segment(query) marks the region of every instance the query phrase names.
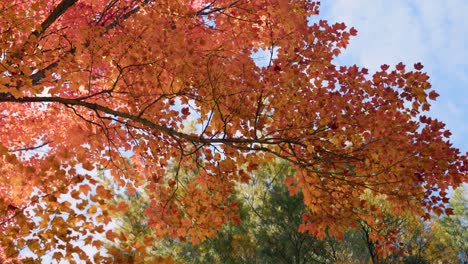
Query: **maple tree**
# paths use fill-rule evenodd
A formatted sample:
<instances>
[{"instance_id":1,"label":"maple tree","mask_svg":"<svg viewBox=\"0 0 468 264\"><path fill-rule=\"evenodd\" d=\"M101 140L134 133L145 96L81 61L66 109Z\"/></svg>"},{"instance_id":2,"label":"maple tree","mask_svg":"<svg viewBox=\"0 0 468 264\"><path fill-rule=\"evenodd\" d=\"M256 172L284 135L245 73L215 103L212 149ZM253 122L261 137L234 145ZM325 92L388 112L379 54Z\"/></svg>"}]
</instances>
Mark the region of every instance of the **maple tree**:
<instances>
[{"instance_id":1,"label":"maple tree","mask_svg":"<svg viewBox=\"0 0 468 264\"><path fill-rule=\"evenodd\" d=\"M384 197L392 213L397 215L409 210L428 218L430 212L450 214L446 189L466 182L467 158L448 142L450 134L441 121L423 115L437 96L419 62L411 70L401 63L392 68L384 64L379 71L370 75L367 69L356 66L336 66L333 61L357 31L343 24L311 20L318 12L319 2L307 0L193 0L189 1L105 0L14 0L0 2L1 55L0 60L3 74L0 80L0 144L1 164L0 199L1 255L4 261L18 258L20 250L27 248L37 257L51 252L54 258L88 258L82 248L71 242L82 235L86 244L100 249L102 242L90 234L103 233L112 211L127 210L124 203L114 206L106 202L113 196L93 176L94 169L103 168L131 194L146 183L150 201L145 213L156 237L171 236L197 243L213 235L227 221L238 221L235 204L229 198L237 182L248 182L250 173L262 163L278 157L288 161L297 169L295 176L285 180L292 195L301 189L305 205L320 218L304 214L300 231L324 238L326 231L339 239L349 226L355 226L360 218L371 228L380 226L383 211L361 197L364 190ZM257 66L251 55L258 51L270 52L270 62L264 67ZM196 117L196 132L185 130L189 117ZM181 168L195 172L189 177L178 177ZM108 230L106 238L113 241L118 235ZM379 239L378 232L369 232L370 239ZM175 173L166 173L171 166L176 168Z\"/></svg>"}]
</instances>

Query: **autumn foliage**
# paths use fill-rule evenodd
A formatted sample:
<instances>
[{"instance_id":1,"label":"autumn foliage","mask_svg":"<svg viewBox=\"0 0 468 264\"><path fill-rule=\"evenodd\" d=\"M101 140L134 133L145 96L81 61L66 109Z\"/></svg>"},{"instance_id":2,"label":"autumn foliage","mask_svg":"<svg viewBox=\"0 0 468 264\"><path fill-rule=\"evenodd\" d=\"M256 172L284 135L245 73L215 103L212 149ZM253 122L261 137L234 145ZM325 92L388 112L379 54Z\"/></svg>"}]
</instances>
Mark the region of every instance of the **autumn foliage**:
<instances>
[{"instance_id":1,"label":"autumn foliage","mask_svg":"<svg viewBox=\"0 0 468 264\"><path fill-rule=\"evenodd\" d=\"M190 1L108 0L12 0L0 2L0 65L2 73L0 80L0 248L3 259L16 259L26 247L38 258L51 251L54 258L87 258L84 248L73 241L99 249L104 242L91 234L100 234L110 240L125 240L124 235L106 229L113 212L126 210L126 204L111 205L106 202L113 196L95 177L97 169L101 169L129 194L142 187L148 191L150 204L145 212L150 226L157 230L156 237L172 237L196 243L213 236L226 221L237 221L236 206L228 199L238 182L249 182L249 174L261 164L276 157L289 161L297 170L296 175L286 181L291 194L301 190L310 213L304 215L300 231L324 238L325 232L338 238L351 226L363 220L374 230L382 229L383 210L369 201L364 194L375 195L386 201L391 212L397 215L409 210L421 216L449 213L447 189L467 181L467 158L448 142L450 133L441 122L425 115L437 93L433 91L421 64L387 66L372 74L362 67L335 65L333 61L358 31L342 23L332 24L317 18L319 2L307 0L194 0ZM95 261L116 260L111 253L95 257ZM263 66L256 62L256 56L266 56L270 60ZM197 123L194 130L186 129L191 118ZM152 240L148 239L133 247L142 248ZM181 177L180 170L192 171L189 176ZM380 234L372 230L370 237L378 240Z\"/></svg>"}]
</instances>

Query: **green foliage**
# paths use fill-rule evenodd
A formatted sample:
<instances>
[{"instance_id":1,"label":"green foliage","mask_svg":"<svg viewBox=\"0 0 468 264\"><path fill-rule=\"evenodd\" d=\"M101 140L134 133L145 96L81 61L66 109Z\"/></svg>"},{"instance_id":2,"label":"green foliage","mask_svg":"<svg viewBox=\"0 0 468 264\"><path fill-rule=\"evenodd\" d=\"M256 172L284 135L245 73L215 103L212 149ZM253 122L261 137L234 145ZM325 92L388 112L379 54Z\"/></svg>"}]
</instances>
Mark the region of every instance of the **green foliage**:
<instances>
[{"instance_id":1,"label":"green foliage","mask_svg":"<svg viewBox=\"0 0 468 264\"><path fill-rule=\"evenodd\" d=\"M430 262L423 257L417 256L407 256L405 257L404 258L404 264L429 264Z\"/></svg>"},{"instance_id":2,"label":"green foliage","mask_svg":"<svg viewBox=\"0 0 468 264\"><path fill-rule=\"evenodd\" d=\"M451 246L456 249L461 263L468 263L468 190L465 185L455 190L452 197L450 201L450 205L453 209L453 215L444 217L441 221L441 227L448 235L449 239L448 239Z\"/></svg>"},{"instance_id":3,"label":"green foliage","mask_svg":"<svg viewBox=\"0 0 468 264\"><path fill-rule=\"evenodd\" d=\"M399 229L397 252L382 259L375 257L375 245L382 242L372 241L369 236L370 228L363 221L357 229L349 229L340 241L328 235L324 240L320 240L307 233L297 232L304 213L311 213L304 204L301 190L292 196L286 185L282 183L287 179L294 176L295 169L287 162L275 161L271 163L264 164L251 174L249 182L238 185L230 200L237 203L241 222L236 224L230 222L224 225L215 237L196 245L180 239L168 238L158 239L153 236L152 246L147 249L148 254L156 256L169 256L178 261L190 263L306 263L386 263L425 264L440 260L443 264L456 260L455 248L462 258L467 246L462 242L466 239L466 200L461 189L455 191L451 204L454 210L454 215L439 220L425 221L410 214L405 217L394 217L389 214L386 218L385 230L379 232ZM132 194L120 189L113 189L116 193L114 204L125 202L130 206L117 217L118 229L126 235L127 240L118 242L110 246L118 249L125 255L132 257L140 253L131 246L137 242L149 238L154 232L148 225L144 211L148 205L145 190L141 189ZM179 178L190 178L193 173L186 168L178 168ZM107 187L112 186L112 182L107 182Z\"/></svg>"},{"instance_id":4,"label":"green foliage","mask_svg":"<svg viewBox=\"0 0 468 264\"><path fill-rule=\"evenodd\" d=\"M332 263L332 257L328 241L320 241L308 234L298 232L298 227L301 222L303 213L307 211L300 192L292 197L283 182L287 177L292 177L295 171L290 165L284 162L274 162L260 167L250 176L251 180L248 184L239 185L233 198L238 202L241 223L237 225L231 223L224 226L218 233L216 238L210 239L196 246L178 241L170 241L170 246L178 248L175 258L189 263Z\"/></svg>"}]
</instances>

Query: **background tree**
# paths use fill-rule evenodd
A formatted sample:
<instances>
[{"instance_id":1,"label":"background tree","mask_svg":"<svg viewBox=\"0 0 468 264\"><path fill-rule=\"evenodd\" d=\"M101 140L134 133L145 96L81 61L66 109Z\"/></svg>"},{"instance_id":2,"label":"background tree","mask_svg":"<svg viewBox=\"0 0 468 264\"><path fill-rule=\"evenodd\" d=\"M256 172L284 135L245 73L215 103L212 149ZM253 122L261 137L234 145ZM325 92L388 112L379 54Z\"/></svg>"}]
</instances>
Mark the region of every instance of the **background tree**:
<instances>
[{"instance_id":1,"label":"background tree","mask_svg":"<svg viewBox=\"0 0 468 264\"><path fill-rule=\"evenodd\" d=\"M147 219L142 213L148 205L147 196L142 189L131 196L114 185L116 206L125 200L128 204L128 209L114 216L116 227L125 239L108 245L113 255L127 256L126 260L142 257L142 251L135 248L145 239L153 242L152 246L146 248L144 259L149 260L162 256L169 256L180 261L190 263L368 263L463 263L458 247L454 246L452 236L440 226L442 220L435 216L427 221L407 212L404 216L392 216L387 214L381 232L388 237L381 241L371 241L369 235L372 231L364 222L356 228L348 228L342 240L327 236L324 240L320 240L306 233L297 232L303 216L308 211L303 202L301 193L294 188L286 188L283 182L295 174L292 166L280 160L271 163L263 164L250 175L250 181L238 185L231 199L239 208L240 222L225 224L215 236L197 245L193 245L178 239L159 239L153 236L154 231L147 224ZM392 245L395 249L380 256L376 254L379 245ZM366 200L383 208L388 208L379 197L367 197ZM458 213L463 212L455 209L451 218L459 218ZM187 177L190 172L180 170L180 177ZM453 195L451 203L458 203L459 195ZM396 241L390 237L396 232ZM455 235L459 237L464 233L459 232ZM453 227L462 223L455 222ZM456 226L459 230L464 226ZM455 193L462 193L459 189ZM106 186L112 185L109 181ZM296 194L291 196L290 191Z\"/></svg>"},{"instance_id":2,"label":"background tree","mask_svg":"<svg viewBox=\"0 0 468 264\"><path fill-rule=\"evenodd\" d=\"M302 193L304 202L311 214L303 218L300 229L322 239L328 235L339 238L359 219L364 219L369 227L377 228L384 213L362 202L361 193L384 194L391 213L398 215L410 210L419 215L451 213L447 208L446 191L466 181L467 158L448 142L450 133L441 122L423 115L437 96L419 62L410 68L401 63L391 68L387 64L373 74L358 66L336 66L333 62L357 31L341 23L332 24L310 18L318 14L319 2L307 0L284 1L208 0L191 1L103 0L19 1L0 2L0 66L2 70L0 81L0 198L1 226L0 249L3 262L17 258L20 244L39 257L64 244L65 259L85 258L72 243L76 238L74 232L90 234L85 244L100 246L95 235L102 234L109 217L100 213L127 209L124 205L115 207L108 203L110 193L100 186L93 177L95 168L103 168L131 195L144 185L148 190L148 206L144 212L155 236L187 240L195 244L215 235L225 222L239 218L231 198L237 182L244 182L259 165L278 157L291 163L297 171L287 186ZM82 210L65 218L49 217L70 210L70 203L60 198L77 188L73 195L83 200ZM251 55L256 51L270 52L270 61L264 68L257 65ZM47 200L47 209L38 218L28 210ZM189 118L196 118L197 132L183 131ZM87 214L96 214L96 220L82 225ZM180 177L180 168L195 172L189 177ZM376 232L370 232L370 239L375 241L384 239ZM177 168L173 174L166 174L169 165Z\"/></svg>"},{"instance_id":3,"label":"background tree","mask_svg":"<svg viewBox=\"0 0 468 264\"><path fill-rule=\"evenodd\" d=\"M332 259L325 241L319 241L308 234L298 232L298 227L301 222L302 215L307 209L304 204L300 193L290 197L288 189L283 185L284 178L294 176L294 169L287 163L277 160L272 163L262 165L251 174L251 181L238 185L231 199L239 209L240 220L226 225L217 233L216 237L207 240L195 246L182 240L169 238L163 239L151 238L154 246L147 248L149 254L156 256L171 256L176 259L192 263L268 263L273 261L283 263L321 263ZM134 249L135 242L148 239L154 231L147 223L147 218L142 214L148 205L144 191L139 191L131 196L114 186L114 192L121 193L114 196L116 205L126 201L128 209L114 216L118 232L123 233L126 241L117 241L109 245L111 251L119 250L121 254L134 257L142 252ZM191 172L179 170L179 177L187 177ZM106 186L110 187L111 183L107 182Z\"/></svg>"},{"instance_id":4,"label":"background tree","mask_svg":"<svg viewBox=\"0 0 468 264\"><path fill-rule=\"evenodd\" d=\"M200 263L210 262L215 263L328 263L333 260L326 241L320 241L309 234L297 232L302 220L302 214L308 212L300 192L292 196L284 184L284 180L294 176L295 171L292 166L283 161L277 160L276 161L262 165L250 175L251 182L240 184L236 190L235 195L240 210L241 222L223 227L216 237L208 240L195 247L187 245L180 252L180 256L183 260Z\"/></svg>"},{"instance_id":5,"label":"background tree","mask_svg":"<svg viewBox=\"0 0 468 264\"><path fill-rule=\"evenodd\" d=\"M461 263L468 263L468 192L465 184L454 191L453 195L450 200L450 205L453 209L453 215L443 217L440 221L440 226L436 226L438 229L439 240L443 243L449 242L451 246L451 250L456 251Z\"/></svg>"},{"instance_id":6,"label":"background tree","mask_svg":"<svg viewBox=\"0 0 468 264\"><path fill-rule=\"evenodd\" d=\"M262 186L263 197L261 195L247 197L246 202L249 210L253 211L254 215L252 217L257 226L254 236L258 245L257 263L322 263L333 260L325 241L321 241L307 233L301 233L297 231L302 221L302 215L309 211L303 202L303 195L292 186L288 189L283 183L286 179L294 177L295 170L289 165L283 162L279 162L263 166L259 171L256 171L254 181L257 180ZM256 199L264 200L256 203Z\"/></svg>"}]
</instances>

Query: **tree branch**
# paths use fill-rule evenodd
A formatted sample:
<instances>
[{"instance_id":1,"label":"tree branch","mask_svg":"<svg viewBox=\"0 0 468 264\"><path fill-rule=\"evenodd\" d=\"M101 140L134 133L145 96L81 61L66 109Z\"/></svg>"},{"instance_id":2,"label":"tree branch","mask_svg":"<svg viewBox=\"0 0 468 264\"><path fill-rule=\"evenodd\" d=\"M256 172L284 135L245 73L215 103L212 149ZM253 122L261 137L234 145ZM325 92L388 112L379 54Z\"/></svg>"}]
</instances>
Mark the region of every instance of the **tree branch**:
<instances>
[{"instance_id":1,"label":"tree branch","mask_svg":"<svg viewBox=\"0 0 468 264\"><path fill-rule=\"evenodd\" d=\"M76 0L62 0L56 7L52 12L41 24L41 26L40 31L37 30L32 33L34 36L38 37L44 32L61 16L72 6L78 1Z\"/></svg>"},{"instance_id":2,"label":"tree branch","mask_svg":"<svg viewBox=\"0 0 468 264\"><path fill-rule=\"evenodd\" d=\"M286 139L276 138L253 139L245 138L205 138L191 135L180 132L168 127L156 124L150 120L134 115L109 108L98 104L76 99L57 97L28 97L16 98L10 96L6 97L0 97L0 102L28 103L51 102L59 103L68 106L73 105L78 106L82 106L91 110L99 111L104 113L134 121L135 122L156 130L170 136L201 144L217 144L221 143L234 144L241 144L245 145L254 144L277 145L283 143L288 143L292 144L303 145L301 142L297 142Z\"/></svg>"},{"instance_id":3,"label":"tree branch","mask_svg":"<svg viewBox=\"0 0 468 264\"><path fill-rule=\"evenodd\" d=\"M39 145L30 147L21 148L17 149L7 151L9 152L13 152L26 151L35 150L40 148L44 146L50 144L48 143L52 143L52 141L48 141L46 142L45 142Z\"/></svg>"}]
</instances>

